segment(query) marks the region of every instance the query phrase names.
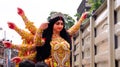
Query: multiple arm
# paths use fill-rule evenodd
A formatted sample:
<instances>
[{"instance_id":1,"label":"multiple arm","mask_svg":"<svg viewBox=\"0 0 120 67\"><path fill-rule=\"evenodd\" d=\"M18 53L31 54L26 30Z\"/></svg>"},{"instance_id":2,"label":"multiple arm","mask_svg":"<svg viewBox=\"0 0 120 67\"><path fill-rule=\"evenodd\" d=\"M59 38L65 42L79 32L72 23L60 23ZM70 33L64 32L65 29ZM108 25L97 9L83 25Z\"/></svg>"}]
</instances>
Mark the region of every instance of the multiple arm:
<instances>
[{"instance_id":1,"label":"multiple arm","mask_svg":"<svg viewBox=\"0 0 120 67\"><path fill-rule=\"evenodd\" d=\"M23 10L20 8L18 8L18 13L22 18L26 26L26 27L30 32L30 33L19 28L15 25L13 23L12 25L8 23L10 28L14 29L22 38L23 40L24 38L27 43L26 43L23 45L18 46L20 45L12 45L12 48L19 49L20 50L19 56L20 56L20 59L23 60L25 59L34 60L36 55L36 51L28 55L24 56L24 55L20 55L20 54L22 54L22 50L24 52L25 51L34 50L36 46L42 46L45 41L46 40L42 38L42 32L44 29L44 28L48 27L46 25L48 24L41 25L41 27L37 29L33 24L33 22L30 22L25 15ZM71 27L68 31L69 34L72 35L76 32L77 32L80 27L81 24L86 17L86 15L89 13L86 13L82 15L82 16L76 24ZM30 43L31 42L33 43ZM33 44L35 45L32 45Z\"/></svg>"},{"instance_id":2,"label":"multiple arm","mask_svg":"<svg viewBox=\"0 0 120 67\"><path fill-rule=\"evenodd\" d=\"M36 46L40 46L44 43L45 39L42 38L42 29L41 28L37 29L33 24L33 22L30 22L25 15L22 9L18 8L18 13L22 18L26 26L26 27L30 32L30 33L17 27L14 23L9 22L8 24L9 28L13 29L14 30L21 36L23 41L22 45L18 45L12 44L11 45L10 49L11 48L18 49L19 51L18 57L15 57L11 60L16 60L14 61L19 60L21 60L19 62L25 59L34 60L35 60L36 52L37 51L34 51ZM30 52L30 54L29 55L25 55L26 52ZM9 43L5 43L9 45L10 45Z\"/></svg>"},{"instance_id":3,"label":"multiple arm","mask_svg":"<svg viewBox=\"0 0 120 67\"><path fill-rule=\"evenodd\" d=\"M37 29L34 25L33 22L29 21L27 17L25 15L24 11L20 8L18 8L18 13L22 18L25 24L27 29L34 35L35 35Z\"/></svg>"},{"instance_id":4,"label":"multiple arm","mask_svg":"<svg viewBox=\"0 0 120 67\"><path fill-rule=\"evenodd\" d=\"M48 27L48 23L42 23L39 28L38 28L34 37L34 44L38 46L42 46L45 42L45 38L42 38L42 34L43 30L44 30Z\"/></svg>"},{"instance_id":5,"label":"multiple arm","mask_svg":"<svg viewBox=\"0 0 120 67\"><path fill-rule=\"evenodd\" d=\"M19 33L22 33L21 35L23 38L26 38L25 40L27 40L31 42L31 41L34 41L33 45L32 44L30 44L27 42L27 43L23 43L23 45L12 45L12 48L14 48L14 49L19 49L19 50L32 50L32 49L35 49L36 46L41 46L44 43L45 39L42 38L42 30L41 29L38 29L35 35L35 37L34 37L26 33L25 32L23 33L23 31ZM22 35L22 34L24 34ZM29 36L27 37L27 36ZM30 37L31 36L31 38ZM25 36L24 36L25 35ZM30 40L31 39L31 40Z\"/></svg>"},{"instance_id":6,"label":"multiple arm","mask_svg":"<svg viewBox=\"0 0 120 67\"><path fill-rule=\"evenodd\" d=\"M35 61L35 55L36 55L36 52L33 53L29 55L26 56L21 56L19 55L18 57L15 57L10 60L16 63L16 64L19 64L20 62L23 61L23 60L28 59L29 60ZM20 57L19 56L20 56Z\"/></svg>"},{"instance_id":7,"label":"multiple arm","mask_svg":"<svg viewBox=\"0 0 120 67\"><path fill-rule=\"evenodd\" d=\"M38 46L41 46L42 44L42 29L39 28L36 33L34 39L34 44Z\"/></svg>"},{"instance_id":8,"label":"multiple arm","mask_svg":"<svg viewBox=\"0 0 120 67\"><path fill-rule=\"evenodd\" d=\"M36 46L37 45L28 44L24 44L20 45L12 44L11 42L7 41L3 41L4 46L8 48L18 49L19 50L24 52L27 51L34 50Z\"/></svg>"},{"instance_id":9,"label":"multiple arm","mask_svg":"<svg viewBox=\"0 0 120 67\"><path fill-rule=\"evenodd\" d=\"M28 44L18 45L14 45L14 43L11 47L11 48L16 49L23 51L27 51L34 50L36 46L34 45Z\"/></svg>"},{"instance_id":10,"label":"multiple arm","mask_svg":"<svg viewBox=\"0 0 120 67\"><path fill-rule=\"evenodd\" d=\"M30 33L21 29L17 28L14 30L23 38L21 39L25 39L27 43L28 43L32 42L33 44L33 41L34 35L33 35Z\"/></svg>"},{"instance_id":11,"label":"multiple arm","mask_svg":"<svg viewBox=\"0 0 120 67\"><path fill-rule=\"evenodd\" d=\"M35 35L34 41L34 45L24 45L26 46L22 45L24 46L19 46L19 47L21 51L19 53L18 57L19 55L21 60L21 61L25 59L33 60L34 62L36 55L37 52L35 51L32 53L28 55L23 56L25 55L20 55L24 53L22 51L24 51L35 50L36 45L37 46L41 46L42 42L42 30L40 29L38 29Z\"/></svg>"},{"instance_id":12,"label":"multiple arm","mask_svg":"<svg viewBox=\"0 0 120 67\"><path fill-rule=\"evenodd\" d=\"M36 52L35 52L31 54L26 56L22 56L21 59L22 60L27 59L31 60L35 60Z\"/></svg>"},{"instance_id":13,"label":"multiple arm","mask_svg":"<svg viewBox=\"0 0 120 67\"><path fill-rule=\"evenodd\" d=\"M25 39L27 43L32 42L33 42L34 35L30 33L19 28L13 23L12 22L8 22L8 24L9 28L14 30L23 38L21 39Z\"/></svg>"}]
</instances>

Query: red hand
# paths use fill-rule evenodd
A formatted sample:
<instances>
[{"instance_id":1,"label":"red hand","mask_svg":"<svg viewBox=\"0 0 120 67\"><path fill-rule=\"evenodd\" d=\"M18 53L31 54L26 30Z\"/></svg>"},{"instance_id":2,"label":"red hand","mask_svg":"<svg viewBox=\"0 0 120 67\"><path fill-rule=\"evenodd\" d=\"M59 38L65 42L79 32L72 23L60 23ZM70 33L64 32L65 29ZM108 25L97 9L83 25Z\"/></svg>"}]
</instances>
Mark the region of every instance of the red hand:
<instances>
[{"instance_id":1,"label":"red hand","mask_svg":"<svg viewBox=\"0 0 120 67\"><path fill-rule=\"evenodd\" d=\"M11 48L12 46L11 42L7 41L3 41L4 46L8 48Z\"/></svg>"},{"instance_id":2,"label":"red hand","mask_svg":"<svg viewBox=\"0 0 120 67\"><path fill-rule=\"evenodd\" d=\"M14 23L10 22L8 22L8 25L10 29L15 29L16 25Z\"/></svg>"},{"instance_id":3,"label":"red hand","mask_svg":"<svg viewBox=\"0 0 120 67\"><path fill-rule=\"evenodd\" d=\"M17 12L20 16L24 15L24 11L20 8L17 8L18 12Z\"/></svg>"},{"instance_id":4,"label":"red hand","mask_svg":"<svg viewBox=\"0 0 120 67\"><path fill-rule=\"evenodd\" d=\"M21 62L21 58L19 57L15 57L10 60L16 63L20 63Z\"/></svg>"},{"instance_id":5,"label":"red hand","mask_svg":"<svg viewBox=\"0 0 120 67\"><path fill-rule=\"evenodd\" d=\"M91 14L89 12L85 12L82 14L82 18L84 19L88 18L86 17L89 16Z\"/></svg>"}]
</instances>

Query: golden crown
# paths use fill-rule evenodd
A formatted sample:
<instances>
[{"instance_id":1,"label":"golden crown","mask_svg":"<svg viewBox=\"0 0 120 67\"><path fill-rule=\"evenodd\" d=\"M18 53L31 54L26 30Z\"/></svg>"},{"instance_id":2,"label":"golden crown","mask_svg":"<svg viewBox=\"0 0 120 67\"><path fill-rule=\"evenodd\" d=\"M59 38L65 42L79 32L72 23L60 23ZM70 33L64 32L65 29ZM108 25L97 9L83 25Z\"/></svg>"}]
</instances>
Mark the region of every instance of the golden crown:
<instances>
[{"instance_id":1,"label":"golden crown","mask_svg":"<svg viewBox=\"0 0 120 67\"><path fill-rule=\"evenodd\" d=\"M64 16L61 12L57 12L57 13L52 14L50 18L51 19L52 19L59 16L64 18Z\"/></svg>"}]
</instances>

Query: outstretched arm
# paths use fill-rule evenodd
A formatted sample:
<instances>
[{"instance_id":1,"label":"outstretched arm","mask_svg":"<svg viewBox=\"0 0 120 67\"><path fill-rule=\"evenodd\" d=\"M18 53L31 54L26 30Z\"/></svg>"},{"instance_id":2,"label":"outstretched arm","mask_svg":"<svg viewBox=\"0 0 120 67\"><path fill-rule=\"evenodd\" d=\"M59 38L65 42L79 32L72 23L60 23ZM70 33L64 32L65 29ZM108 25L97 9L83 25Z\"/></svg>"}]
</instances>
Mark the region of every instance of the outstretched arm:
<instances>
[{"instance_id":1,"label":"outstretched arm","mask_svg":"<svg viewBox=\"0 0 120 67\"><path fill-rule=\"evenodd\" d=\"M34 26L33 22L29 21L27 17L26 18L24 11L20 8L16 8L18 9L18 13L22 18L25 24L27 29L34 35L35 35L36 31L37 28Z\"/></svg>"},{"instance_id":2,"label":"outstretched arm","mask_svg":"<svg viewBox=\"0 0 120 67\"><path fill-rule=\"evenodd\" d=\"M80 26L85 19L86 19L89 14L90 13L86 12L82 14L82 15L76 24L75 24L68 30L67 30L70 35L73 35L74 34L79 30Z\"/></svg>"},{"instance_id":3,"label":"outstretched arm","mask_svg":"<svg viewBox=\"0 0 120 67\"><path fill-rule=\"evenodd\" d=\"M14 57L10 60L16 63L17 64L18 64L22 61L26 59L34 61L35 60L36 52L35 52L31 54L26 56L20 56Z\"/></svg>"},{"instance_id":4,"label":"outstretched arm","mask_svg":"<svg viewBox=\"0 0 120 67\"><path fill-rule=\"evenodd\" d=\"M23 39L24 39L28 42L26 43L33 42L34 35L30 33L19 28L12 22L8 22L8 24L9 28L15 30L22 38Z\"/></svg>"},{"instance_id":5,"label":"outstretched arm","mask_svg":"<svg viewBox=\"0 0 120 67\"><path fill-rule=\"evenodd\" d=\"M42 45L42 41L41 43L42 39L42 32L43 30L39 28L36 33L34 39L34 41L35 45L40 46Z\"/></svg>"},{"instance_id":6,"label":"outstretched arm","mask_svg":"<svg viewBox=\"0 0 120 67\"><path fill-rule=\"evenodd\" d=\"M24 60L24 59L35 60L36 52L35 52L31 54L26 56L22 56L21 59Z\"/></svg>"},{"instance_id":7,"label":"outstretched arm","mask_svg":"<svg viewBox=\"0 0 120 67\"><path fill-rule=\"evenodd\" d=\"M45 38L42 38L42 34L43 30L44 30L48 27L48 23L42 23L37 31L35 35L34 40L35 45L36 45L40 46L44 44L45 40Z\"/></svg>"},{"instance_id":8,"label":"outstretched arm","mask_svg":"<svg viewBox=\"0 0 120 67\"><path fill-rule=\"evenodd\" d=\"M23 45L12 44L11 42L7 41L3 41L4 46L7 48L11 48L20 50L24 51L35 50L35 47L37 46L30 44L21 44Z\"/></svg>"},{"instance_id":9,"label":"outstretched arm","mask_svg":"<svg viewBox=\"0 0 120 67\"><path fill-rule=\"evenodd\" d=\"M20 45L12 45L11 49L12 48L17 49L23 51L28 51L35 50L36 46L31 44L24 44Z\"/></svg>"}]
</instances>

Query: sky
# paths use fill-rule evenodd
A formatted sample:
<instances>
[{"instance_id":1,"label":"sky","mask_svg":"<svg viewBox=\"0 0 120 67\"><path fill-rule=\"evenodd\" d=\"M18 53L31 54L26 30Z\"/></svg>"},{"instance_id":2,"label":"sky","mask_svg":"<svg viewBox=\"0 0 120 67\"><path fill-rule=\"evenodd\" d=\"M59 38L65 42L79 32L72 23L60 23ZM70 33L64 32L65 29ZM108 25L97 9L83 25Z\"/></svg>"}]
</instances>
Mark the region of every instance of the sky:
<instances>
[{"instance_id":1,"label":"sky","mask_svg":"<svg viewBox=\"0 0 120 67\"><path fill-rule=\"evenodd\" d=\"M74 18L74 16L77 12L77 9L81 2L81 0L0 0L0 27L2 27L4 31L0 31L0 39L1 39L5 37L7 39L12 40L13 43L17 44L21 44L22 41L20 36L13 30L9 29L7 23L9 21L15 23L19 28L24 29L25 29L25 26L23 21L19 15L17 13L17 9L18 7L23 9L26 15L30 21L33 21L36 27L39 27L41 23L46 22L47 20L48 15L49 17L50 12L54 11L61 12L65 14L67 14Z\"/></svg>"}]
</instances>

